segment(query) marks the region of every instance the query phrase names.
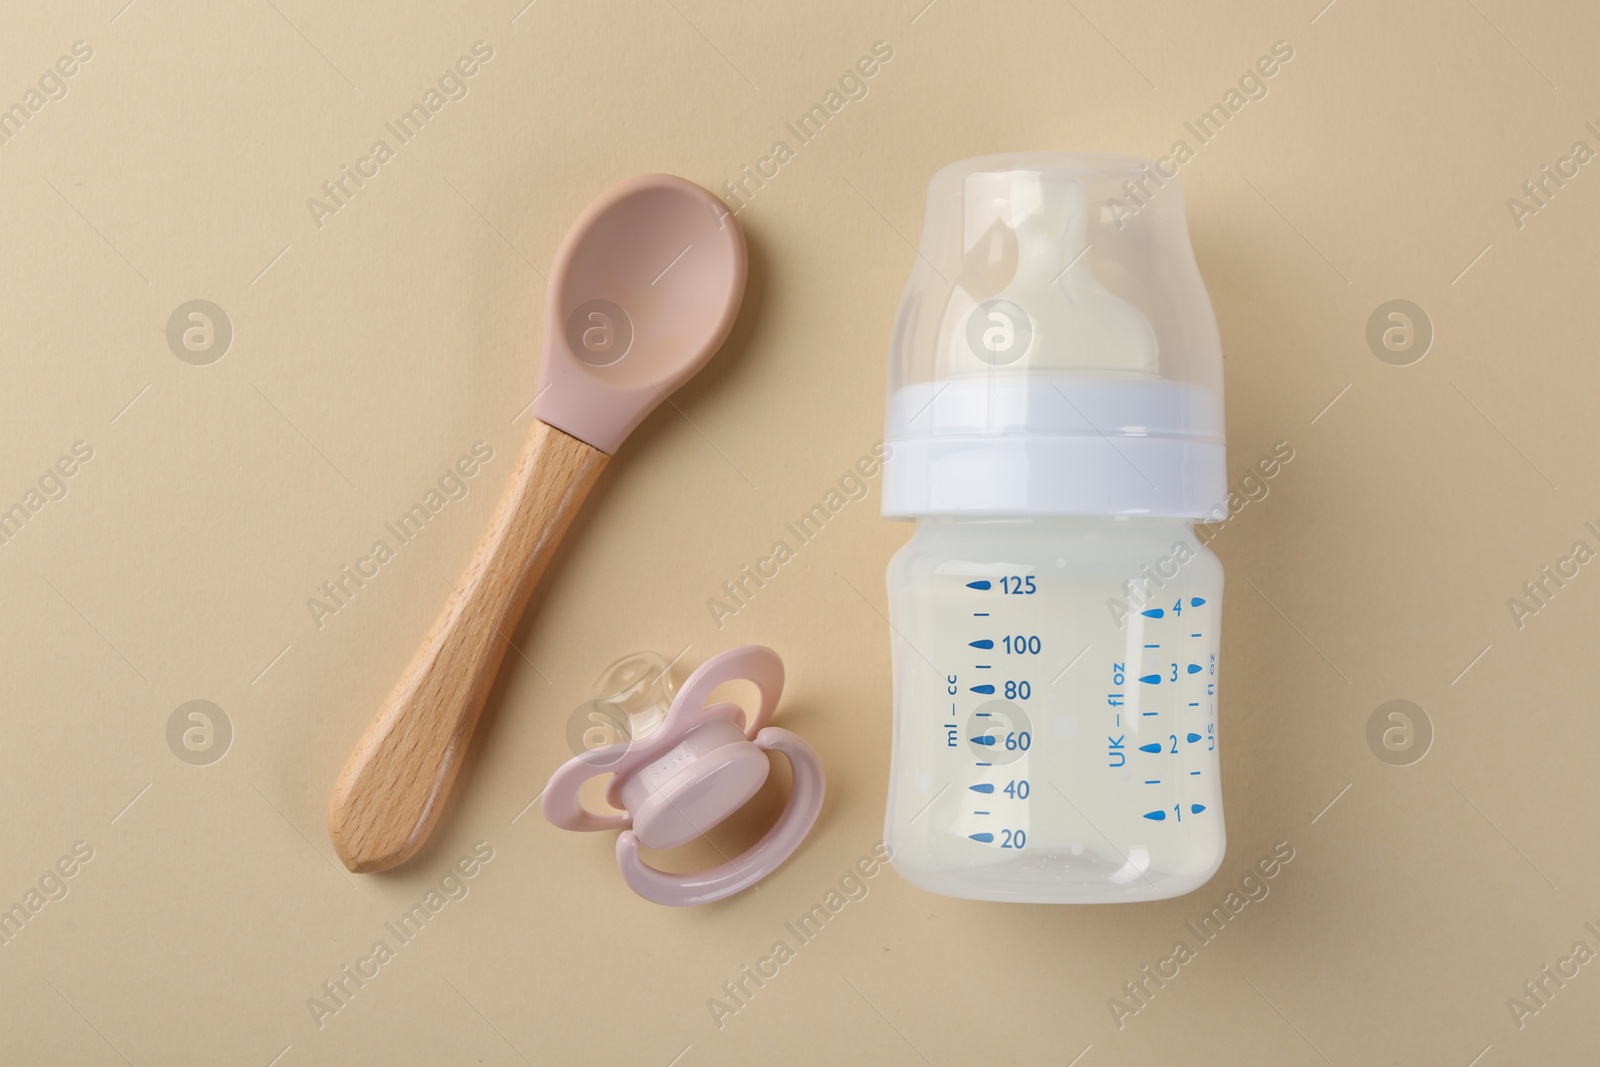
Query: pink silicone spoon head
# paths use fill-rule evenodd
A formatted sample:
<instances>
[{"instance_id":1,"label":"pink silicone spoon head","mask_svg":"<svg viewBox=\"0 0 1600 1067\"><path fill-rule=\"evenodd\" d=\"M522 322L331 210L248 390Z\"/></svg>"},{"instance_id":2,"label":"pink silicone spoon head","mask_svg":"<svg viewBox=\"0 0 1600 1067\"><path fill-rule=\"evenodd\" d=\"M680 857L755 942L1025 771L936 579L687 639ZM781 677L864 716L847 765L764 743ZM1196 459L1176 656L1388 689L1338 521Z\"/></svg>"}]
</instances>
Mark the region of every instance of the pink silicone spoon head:
<instances>
[{"instance_id":1,"label":"pink silicone spoon head","mask_svg":"<svg viewBox=\"0 0 1600 1067\"><path fill-rule=\"evenodd\" d=\"M558 250L546 297L546 340L534 413L541 420L609 455L654 407L704 365L725 339L735 319L744 288L747 260L744 238L730 211L711 193L679 177L657 174L634 178L612 187L585 210Z\"/></svg>"}]
</instances>

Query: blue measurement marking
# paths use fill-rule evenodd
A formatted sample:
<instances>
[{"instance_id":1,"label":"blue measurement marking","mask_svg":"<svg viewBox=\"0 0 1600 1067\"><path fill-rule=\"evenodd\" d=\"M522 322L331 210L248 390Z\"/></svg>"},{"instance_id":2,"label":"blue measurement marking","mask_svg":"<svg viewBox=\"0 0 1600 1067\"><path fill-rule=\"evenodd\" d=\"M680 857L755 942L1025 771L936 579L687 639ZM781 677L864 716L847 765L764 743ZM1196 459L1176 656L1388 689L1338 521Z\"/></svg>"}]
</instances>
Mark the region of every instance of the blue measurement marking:
<instances>
[{"instance_id":1,"label":"blue measurement marking","mask_svg":"<svg viewBox=\"0 0 1600 1067\"><path fill-rule=\"evenodd\" d=\"M1151 780L1145 780L1144 784L1160 784L1160 779L1153 779Z\"/></svg>"},{"instance_id":2,"label":"blue measurement marking","mask_svg":"<svg viewBox=\"0 0 1600 1067\"><path fill-rule=\"evenodd\" d=\"M984 612L973 612L974 617L989 617L990 613Z\"/></svg>"},{"instance_id":3,"label":"blue measurement marking","mask_svg":"<svg viewBox=\"0 0 1600 1067\"><path fill-rule=\"evenodd\" d=\"M992 713L986 712L975 712L975 717L992 717Z\"/></svg>"},{"instance_id":4,"label":"blue measurement marking","mask_svg":"<svg viewBox=\"0 0 1600 1067\"><path fill-rule=\"evenodd\" d=\"M1191 732L1186 735L1186 740L1190 743L1195 743L1201 741L1201 734Z\"/></svg>"},{"instance_id":5,"label":"blue measurement marking","mask_svg":"<svg viewBox=\"0 0 1600 1067\"><path fill-rule=\"evenodd\" d=\"M1147 717L1153 717L1159 714L1158 712L1154 711L1147 711L1142 713L1142 716Z\"/></svg>"},{"instance_id":6,"label":"blue measurement marking","mask_svg":"<svg viewBox=\"0 0 1600 1067\"><path fill-rule=\"evenodd\" d=\"M1164 617L1164 610L1160 608L1147 609L1141 612L1142 616L1153 619L1160 619Z\"/></svg>"},{"instance_id":7,"label":"blue measurement marking","mask_svg":"<svg viewBox=\"0 0 1600 1067\"><path fill-rule=\"evenodd\" d=\"M1206 602L1205 598L1193 597L1190 602L1191 607L1203 606Z\"/></svg>"},{"instance_id":8,"label":"blue measurement marking","mask_svg":"<svg viewBox=\"0 0 1600 1067\"><path fill-rule=\"evenodd\" d=\"M1197 707L1199 706L1198 702L1189 702L1188 707Z\"/></svg>"},{"instance_id":9,"label":"blue measurement marking","mask_svg":"<svg viewBox=\"0 0 1600 1067\"><path fill-rule=\"evenodd\" d=\"M1162 745L1159 743L1152 743L1139 746L1139 751L1150 753L1158 753L1162 751Z\"/></svg>"},{"instance_id":10,"label":"blue measurement marking","mask_svg":"<svg viewBox=\"0 0 1600 1067\"><path fill-rule=\"evenodd\" d=\"M1143 647L1148 650L1149 649L1159 649L1160 647L1159 642L1154 644L1145 644Z\"/></svg>"},{"instance_id":11,"label":"blue measurement marking","mask_svg":"<svg viewBox=\"0 0 1600 1067\"><path fill-rule=\"evenodd\" d=\"M995 686L992 684L984 684L971 687L969 691L983 695L992 695L995 691Z\"/></svg>"},{"instance_id":12,"label":"blue measurement marking","mask_svg":"<svg viewBox=\"0 0 1600 1067\"><path fill-rule=\"evenodd\" d=\"M975 737L969 738L970 743L987 746L992 746L996 743L994 737L987 735L980 735Z\"/></svg>"},{"instance_id":13,"label":"blue measurement marking","mask_svg":"<svg viewBox=\"0 0 1600 1067\"><path fill-rule=\"evenodd\" d=\"M1190 637L1197 638L1202 637L1202 633L1192 633Z\"/></svg>"},{"instance_id":14,"label":"blue measurement marking","mask_svg":"<svg viewBox=\"0 0 1600 1067\"><path fill-rule=\"evenodd\" d=\"M1149 674L1140 677L1139 681L1144 684L1157 685L1161 683L1161 678L1159 674Z\"/></svg>"},{"instance_id":15,"label":"blue measurement marking","mask_svg":"<svg viewBox=\"0 0 1600 1067\"><path fill-rule=\"evenodd\" d=\"M983 843L992 843L994 839L994 835L989 832L981 832L967 835L973 840Z\"/></svg>"},{"instance_id":16,"label":"blue measurement marking","mask_svg":"<svg viewBox=\"0 0 1600 1067\"><path fill-rule=\"evenodd\" d=\"M990 815L990 812L986 811L974 811L973 814L980 816L986 816Z\"/></svg>"},{"instance_id":17,"label":"blue measurement marking","mask_svg":"<svg viewBox=\"0 0 1600 1067\"><path fill-rule=\"evenodd\" d=\"M1165 820L1166 814L1164 810L1157 810L1145 813L1143 817L1150 820L1159 822Z\"/></svg>"},{"instance_id":18,"label":"blue measurement marking","mask_svg":"<svg viewBox=\"0 0 1600 1067\"><path fill-rule=\"evenodd\" d=\"M991 639L980 639L969 642L969 646L978 649L989 650L994 648L994 641Z\"/></svg>"},{"instance_id":19,"label":"blue measurement marking","mask_svg":"<svg viewBox=\"0 0 1600 1067\"><path fill-rule=\"evenodd\" d=\"M1200 776L1202 772L1198 770L1190 771L1190 776Z\"/></svg>"},{"instance_id":20,"label":"blue measurement marking","mask_svg":"<svg viewBox=\"0 0 1600 1067\"><path fill-rule=\"evenodd\" d=\"M1200 665L1191 663L1187 665L1187 673L1192 675L1200 673L1202 669Z\"/></svg>"},{"instance_id":21,"label":"blue measurement marking","mask_svg":"<svg viewBox=\"0 0 1600 1067\"><path fill-rule=\"evenodd\" d=\"M976 590L989 590L991 587L991 582L988 580L977 580L966 584L968 588Z\"/></svg>"},{"instance_id":22,"label":"blue measurement marking","mask_svg":"<svg viewBox=\"0 0 1600 1067\"><path fill-rule=\"evenodd\" d=\"M974 665L975 669L992 669L991 665L983 664Z\"/></svg>"},{"instance_id":23,"label":"blue measurement marking","mask_svg":"<svg viewBox=\"0 0 1600 1067\"><path fill-rule=\"evenodd\" d=\"M970 790L981 793L993 793L995 786L991 783L982 783L969 786Z\"/></svg>"},{"instance_id":24,"label":"blue measurement marking","mask_svg":"<svg viewBox=\"0 0 1600 1067\"><path fill-rule=\"evenodd\" d=\"M983 767L988 767L992 766L992 763L986 762L976 762L974 766Z\"/></svg>"},{"instance_id":25,"label":"blue measurement marking","mask_svg":"<svg viewBox=\"0 0 1600 1067\"><path fill-rule=\"evenodd\" d=\"M1199 814L1206 810L1205 806L1200 804L1191 804L1191 812L1194 814Z\"/></svg>"}]
</instances>

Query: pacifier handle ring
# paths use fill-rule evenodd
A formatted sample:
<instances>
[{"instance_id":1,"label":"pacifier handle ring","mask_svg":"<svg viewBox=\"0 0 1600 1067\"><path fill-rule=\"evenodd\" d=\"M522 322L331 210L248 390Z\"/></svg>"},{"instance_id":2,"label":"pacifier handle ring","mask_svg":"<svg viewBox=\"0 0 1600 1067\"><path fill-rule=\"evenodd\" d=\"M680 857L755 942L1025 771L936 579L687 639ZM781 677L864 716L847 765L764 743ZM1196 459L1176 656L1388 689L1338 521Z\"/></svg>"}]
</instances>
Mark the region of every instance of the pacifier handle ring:
<instances>
[{"instance_id":1,"label":"pacifier handle ring","mask_svg":"<svg viewBox=\"0 0 1600 1067\"><path fill-rule=\"evenodd\" d=\"M626 883L643 898L668 906L689 906L720 900L749 887L774 870L793 853L812 828L819 813L826 788L820 761L811 747L798 736L782 728L770 727L761 730L752 740L759 749L783 753L791 764L793 783L788 804L779 819L753 847L738 858L708 870L685 874L671 874L649 866L638 856L639 838L630 828L619 836L616 851L619 867ZM749 648L772 652L759 646Z\"/></svg>"}]
</instances>

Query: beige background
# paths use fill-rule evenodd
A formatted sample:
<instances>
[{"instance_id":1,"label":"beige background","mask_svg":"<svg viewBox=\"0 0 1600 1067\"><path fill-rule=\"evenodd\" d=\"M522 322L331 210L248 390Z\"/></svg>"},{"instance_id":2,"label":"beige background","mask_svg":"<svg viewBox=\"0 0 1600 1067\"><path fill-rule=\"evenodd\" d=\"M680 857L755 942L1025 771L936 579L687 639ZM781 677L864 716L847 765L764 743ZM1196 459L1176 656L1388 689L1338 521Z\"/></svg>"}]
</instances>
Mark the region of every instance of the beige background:
<instances>
[{"instance_id":1,"label":"beige background","mask_svg":"<svg viewBox=\"0 0 1600 1067\"><path fill-rule=\"evenodd\" d=\"M1600 124L1592 6L1455 0L1213 4L820 2L777 7L684 0L332 4L295 0L8 3L0 30L0 105L10 107L80 39L94 55L0 152L0 318L5 332L0 501L9 508L80 440L94 455L0 553L3 604L0 904L18 903L79 840L94 854L0 953L0 1062L22 1064L1008 1063L1563 1064L1590 1062L1600 1013L1600 965L1587 965L1519 1028L1506 1001L1600 926L1593 645L1600 580L1586 567L1519 629L1506 602L1600 523L1594 416L1599 171L1588 165L1519 229L1505 201ZM875 485L720 631L705 604L880 437L886 343L934 169L957 158L1022 148L1163 152L1280 39L1295 57L1183 170L1195 246L1225 340L1232 479L1283 439L1297 457L1213 542L1228 568L1223 725L1229 856L1215 881L1187 899L1115 908L1004 907L928 896L885 871L719 1030L706 1005L880 839L891 708L883 566L910 529L879 519ZM464 566L525 434L537 369L544 270L570 220L609 183L643 171L674 171L714 189L756 160L878 40L893 61L741 211L753 262L745 308L726 351L630 439L581 519L517 639L463 786L427 852L400 873L356 878L337 867L323 825L338 768ZM824 755L831 794L803 851L758 889L717 906L676 912L640 902L616 875L609 836L560 833L527 806L569 750L565 724L602 664L639 648L682 654L680 671L748 640L779 648L792 678L779 715ZM480 439L496 456L422 534L319 630L305 602ZM494 50L469 87L319 230L305 205L478 40ZM1280 840L1296 857L1219 937L1119 1030L1108 1004ZM480 842L494 851L469 888L319 1028L306 1003ZM1420 304L1437 334L1424 360L1396 368L1368 350L1367 318L1396 297ZM1436 733L1426 759L1391 767L1367 747L1367 719L1391 698L1419 704ZM168 316L196 297L222 306L236 335L220 362L192 367L167 347ZM235 733L222 761L193 767L168 750L167 719L192 698L220 705ZM778 782L762 811L717 835L722 848L742 847L783 796Z\"/></svg>"}]
</instances>

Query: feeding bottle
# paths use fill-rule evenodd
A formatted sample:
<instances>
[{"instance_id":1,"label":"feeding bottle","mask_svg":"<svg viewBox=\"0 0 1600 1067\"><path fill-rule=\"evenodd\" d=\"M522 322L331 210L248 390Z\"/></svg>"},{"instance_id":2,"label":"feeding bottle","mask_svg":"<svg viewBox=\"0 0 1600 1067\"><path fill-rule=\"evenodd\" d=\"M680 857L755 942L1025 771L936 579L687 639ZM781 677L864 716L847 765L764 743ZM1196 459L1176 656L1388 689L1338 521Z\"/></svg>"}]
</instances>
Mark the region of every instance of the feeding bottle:
<instances>
[{"instance_id":1,"label":"feeding bottle","mask_svg":"<svg viewBox=\"0 0 1600 1067\"><path fill-rule=\"evenodd\" d=\"M917 529L887 570L894 667L894 731L886 836L896 870L919 887L953 896L997 901L1078 903L1153 900L1187 893L1210 879L1225 853L1217 713L1222 566L1194 535L1193 521L1225 517L1226 486L1221 354L1216 322L1190 246L1180 183L1145 160L1104 155L1030 154L966 160L939 171L931 183L919 252L891 342L883 497L884 516L915 520Z\"/></svg>"}]
</instances>

